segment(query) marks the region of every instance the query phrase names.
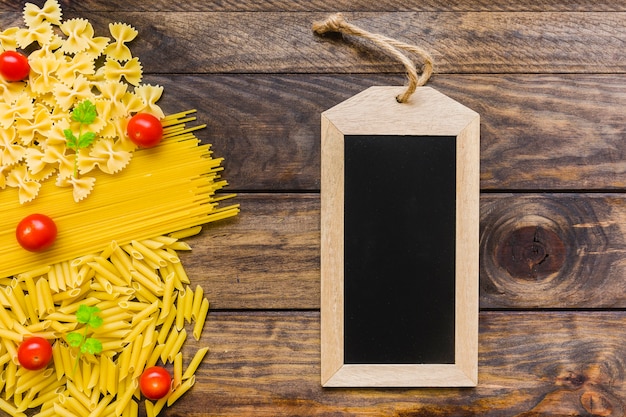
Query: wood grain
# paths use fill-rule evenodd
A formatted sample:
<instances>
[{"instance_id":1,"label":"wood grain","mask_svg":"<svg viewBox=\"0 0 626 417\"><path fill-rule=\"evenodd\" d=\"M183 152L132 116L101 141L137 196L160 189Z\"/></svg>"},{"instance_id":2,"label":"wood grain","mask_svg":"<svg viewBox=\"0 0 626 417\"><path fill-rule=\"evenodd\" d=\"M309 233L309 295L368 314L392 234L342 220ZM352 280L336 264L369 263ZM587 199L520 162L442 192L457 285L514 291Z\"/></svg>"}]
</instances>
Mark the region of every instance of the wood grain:
<instances>
[{"instance_id":1,"label":"wood grain","mask_svg":"<svg viewBox=\"0 0 626 417\"><path fill-rule=\"evenodd\" d=\"M483 194L481 198L480 285L480 307L484 309L501 308L527 309L538 308L626 308L626 264L623 259L626 248L626 197L621 194ZM241 194L237 198L242 210L238 218L207 226L201 236L189 240L194 249L183 257L183 261L193 280L201 283L209 295L212 309L320 309L319 269L320 205L318 194L269 194ZM562 255L554 250L564 251L564 258L549 269L540 269L538 274L525 276L508 269L511 263L501 264L496 256L499 249L511 242L510 235L523 228L539 228L552 233L558 239L534 241L537 235L531 235L531 241L518 239L518 248L523 255L528 244L534 244L548 259ZM522 262L537 262L534 257L522 258ZM562 244L561 250L554 242Z\"/></svg>"},{"instance_id":2,"label":"wood grain","mask_svg":"<svg viewBox=\"0 0 626 417\"><path fill-rule=\"evenodd\" d=\"M209 344L211 350L198 375L198 384L205 388L193 390L165 415L258 416L281 416L382 415L403 417L456 415L509 416L519 415L536 416L591 415L590 410L599 411L599 404L615 413L606 415L620 415L626 396L624 380L624 358L626 354L626 331L623 326L624 312L517 312L485 312L480 315L480 349L479 386L474 389L324 389L319 386L319 312L212 312L207 322L207 329L202 341ZM590 406L589 398L603 399Z\"/></svg>"},{"instance_id":3,"label":"wood grain","mask_svg":"<svg viewBox=\"0 0 626 417\"><path fill-rule=\"evenodd\" d=\"M398 417L439 416L470 416L479 415L488 417L513 416L622 416L626 399L626 385L624 380L626 348L625 312L484 312L480 314L479 362L479 386L469 389L323 389L319 383L319 312L312 311L256 312L212 312L209 316L200 342L189 340L182 352L187 360L199 346L207 346L211 349L197 372L197 384L181 400L160 415L167 417L180 416L308 416L381 415Z\"/></svg>"},{"instance_id":4,"label":"wood grain","mask_svg":"<svg viewBox=\"0 0 626 417\"><path fill-rule=\"evenodd\" d=\"M414 0L386 0L375 2L364 0L340 0L330 3L323 0L271 0L260 2L254 2L231 0L221 0L208 2L201 0L191 0L183 2L174 2L167 0L153 0L149 2L131 2L120 0L83 0L79 2L68 0L59 0L64 11L94 12L105 11L158 11L162 12L179 11L249 11L259 12L276 11L326 11L330 12L343 11L626 11L624 3L606 0L602 1L582 0L564 2L556 0L528 1L511 2L500 0L496 1L480 0L457 0L442 2L431 0L420 1ZM0 0L0 5L3 9L21 11L22 3L11 0ZM31 1L38 4L44 1Z\"/></svg>"},{"instance_id":5,"label":"wood grain","mask_svg":"<svg viewBox=\"0 0 626 417\"><path fill-rule=\"evenodd\" d=\"M209 127L197 133L224 159L229 191L238 190L243 212L238 218L208 226L200 235L190 240L194 250L183 257L193 282L203 285L213 307L203 339L212 349L198 375L198 384L166 416L442 416L623 416L626 397L624 382L626 284L624 267L626 210L626 162L624 111L626 107L625 2L603 0L539 1L435 0L346 0L190 1L61 0L65 18L82 17L94 22L97 34L106 33L108 22L123 21L138 28L141 37L129 45L145 66L145 81L166 87L162 105L169 113L197 107L199 119ZM403 67L363 41L335 36L317 37L310 30L311 22L343 10L352 23L428 48L436 58L436 74L428 84L481 114L481 239L479 387L469 390L323 390L319 383L319 113L372 85L403 85ZM0 0L0 28L22 24L21 13L25 1Z\"/></svg>"},{"instance_id":6,"label":"wood grain","mask_svg":"<svg viewBox=\"0 0 626 417\"><path fill-rule=\"evenodd\" d=\"M312 34L311 23L326 18L327 12L266 12L261 20L256 12L120 12L91 12L88 17L98 35L108 35L108 22L128 22L141 34L130 46L149 73L331 73L366 73L403 72L402 65L365 41L351 37L329 36L320 37ZM404 42L416 44L428 50L434 58L436 73L622 73L626 71L626 51L623 40L626 36L623 13L581 12L506 12L486 14L479 12L359 12L346 14L348 21L374 33L381 33ZM21 22L16 12L2 12L0 16L0 28ZM74 12L65 12L64 19L82 16Z\"/></svg>"},{"instance_id":7,"label":"wood grain","mask_svg":"<svg viewBox=\"0 0 626 417\"><path fill-rule=\"evenodd\" d=\"M620 75L522 75L435 75L429 85L479 113L481 117L481 189L486 190L620 190L626 187L626 149L623 138L626 133L622 109L626 107L626 87ZM317 191L320 187L320 113L373 85L403 85L403 75L254 74L250 75L148 75L145 82L167 86L160 104L170 113L196 107L199 121L208 124L208 128L197 133L205 143L212 143L216 156L225 157L225 177L233 190Z\"/></svg>"},{"instance_id":8,"label":"wood grain","mask_svg":"<svg viewBox=\"0 0 626 417\"><path fill-rule=\"evenodd\" d=\"M319 238L319 194L274 194L268 193L241 195L235 198L241 205L242 210L237 218L207 225L201 235L188 240L193 249L190 253L181 253L181 259L192 281L202 285L213 309L282 309L319 308Z\"/></svg>"},{"instance_id":9,"label":"wood grain","mask_svg":"<svg viewBox=\"0 0 626 417\"><path fill-rule=\"evenodd\" d=\"M624 218L624 196L615 194L543 194L539 195L493 195L483 196L481 206L481 306L487 308L598 308L623 307L626 303L624 296ZM532 230L531 234L523 236L522 230ZM511 251L507 250L506 245L515 245ZM508 253L509 258L501 256L502 252ZM520 268L525 263L526 269Z\"/></svg>"}]
</instances>

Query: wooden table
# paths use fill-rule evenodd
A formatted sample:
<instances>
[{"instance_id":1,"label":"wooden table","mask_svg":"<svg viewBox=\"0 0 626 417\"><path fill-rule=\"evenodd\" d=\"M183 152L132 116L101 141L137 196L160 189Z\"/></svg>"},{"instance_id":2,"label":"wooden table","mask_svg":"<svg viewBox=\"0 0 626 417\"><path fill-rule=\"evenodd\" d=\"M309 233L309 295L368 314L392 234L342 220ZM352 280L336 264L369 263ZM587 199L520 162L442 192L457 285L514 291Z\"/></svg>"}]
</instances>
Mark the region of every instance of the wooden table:
<instances>
[{"instance_id":1,"label":"wooden table","mask_svg":"<svg viewBox=\"0 0 626 417\"><path fill-rule=\"evenodd\" d=\"M204 286L212 305L202 343L212 348L199 371L194 389L164 416L335 416L343 415L398 416L622 416L626 410L626 240L626 200L623 193L626 179L626 3L618 1L502 1L459 0L449 1L352 0L188 1L61 0L65 19L83 17L92 21L97 33L106 34L108 22L124 21L139 29L139 37L128 46L144 65L145 82L166 87L161 106L168 113L194 108L208 127L197 134L225 159L224 175L242 208L239 217L210 226L190 242L195 250L183 259L192 281ZM313 35L310 23L342 10L348 20L366 29L424 47L434 55L436 73L428 84L481 114L481 239L479 387L471 389L322 389L320 385L319 342L319 260L320 113L372 85L402 85L405 81L402 66L365 41L350 37ZM20 24L24 1L0 0L1 28Z\"/></svg>"}]
</instances>

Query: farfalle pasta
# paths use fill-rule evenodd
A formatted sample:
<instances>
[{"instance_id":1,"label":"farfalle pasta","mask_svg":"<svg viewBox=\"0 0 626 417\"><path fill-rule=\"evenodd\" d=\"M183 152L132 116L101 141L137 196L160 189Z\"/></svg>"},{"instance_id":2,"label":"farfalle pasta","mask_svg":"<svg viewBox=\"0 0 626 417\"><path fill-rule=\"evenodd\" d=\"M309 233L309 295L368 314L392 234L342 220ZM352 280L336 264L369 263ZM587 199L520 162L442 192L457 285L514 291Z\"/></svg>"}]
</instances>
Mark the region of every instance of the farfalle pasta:
<instances>
[{"instance_id":1,"label":"farfalle pasta","mask_svg":"<svg viewBox=\"0 0 626 417\"><path fill-rule=\"evenodd\" d=\"M120 23L111 23L109 26L109 30L115 41L106 47L104 53L108 56L115 60L120 61L120 62L130 60L132 56L130 49L125 44L133 40L138 34L137 30L126 24Z\"/></svg>"},{"instance_id":2,"label":"farfalle pasta","mask_svg":"<svg viewBox=\"0 0 626 417\"><path fill-rule=\"evenodd\" d=\"M125 130L128 118L138 112L150 113L160 119L166 117L157 103L163 92L163 87L143 84L143 68L138 58L133 56L127 44L137 37L138 31L130 25L118 22L109 24L109 34L98 36L88 19L76 18L63 21L59 0L47 0L42 8L30 3L25 5L23 14L26 27L11 27L0 32L0 51L29 48L30 76L24 81L10 82L0 79L0 176L0 189L11 187L19 188L19 203L32 202L42 188L37 185L44 181L53 181L58 187L72 187L75 202L86 198L95 186L95 177L80 178L96 169L106 174L117 174L129 164L137 146L126 137ZM92 147L79 150L78 171L73 170L78 151L67 147L63 130L77 127L70 120L72 109L86 99L95 104L98 116L89 128L98 136Z\"/></svg>"}]
</instances>

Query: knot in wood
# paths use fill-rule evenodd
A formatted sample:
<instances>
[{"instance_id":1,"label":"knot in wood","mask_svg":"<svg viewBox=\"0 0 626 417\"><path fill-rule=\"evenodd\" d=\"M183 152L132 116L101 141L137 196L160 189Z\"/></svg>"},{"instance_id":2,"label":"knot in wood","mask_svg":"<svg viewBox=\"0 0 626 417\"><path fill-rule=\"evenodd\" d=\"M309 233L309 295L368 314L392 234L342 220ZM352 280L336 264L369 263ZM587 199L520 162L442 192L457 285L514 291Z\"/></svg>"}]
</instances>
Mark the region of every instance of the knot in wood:
<instances>
[{"instance_id":1,"label":"knot in wood","mask_svg":"<svg viewBox=\"0 0 626 417\"><path fill-rule=\"evenodd\" d=\"M496 256L498 264L513 277L533 280L545 278L559 271L565 262L565 246L562 240L554 231L538 226L526 226L513 230L504 236L498 246Z\"/></svg>"},{"instance_id":2,"label":"knot in wood","mask_svg":"<svg viewBox=\"0 0 626 417\"><path fill-rule=\"evenodd\" d=\"M593 416L610 417L613 413L613 407L611 402L606 396L601 393L594 391L587 391L582 394L580 399L583 406L585 410Z\"/></svg>"}]
</instances>

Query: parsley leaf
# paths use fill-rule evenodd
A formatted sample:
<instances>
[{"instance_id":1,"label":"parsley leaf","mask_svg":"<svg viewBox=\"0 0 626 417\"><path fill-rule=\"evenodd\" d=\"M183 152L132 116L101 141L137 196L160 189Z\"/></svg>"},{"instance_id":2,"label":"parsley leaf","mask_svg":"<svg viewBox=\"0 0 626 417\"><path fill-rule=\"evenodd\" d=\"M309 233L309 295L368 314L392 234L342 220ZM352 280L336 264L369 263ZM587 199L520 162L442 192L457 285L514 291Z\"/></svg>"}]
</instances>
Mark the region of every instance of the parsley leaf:
<instances>
[{"instance_id":1,"label":"parsley leaf","mask_svg":"<svg viewBox=\"0 0 626 417\"><path fill-rule=\"evenodd\" d=\"M86 324L93 328L99 327L102 323L102 319L97 315L100 311L99 307L84 305L86 304L81 304L78 309L76 313L76 318L79 323ZM95 325L91 320L99 319L99 324Z\"/></svg>"},{"instance_id":2,"label":"parsley leaf","mask_svg":"<svg viewBox=\"0 0 626 417\"><path fill-rule=\"evenodd\" d=\"M66 335L66 340L70 346L79 349L74 368L75 371L82 353L93 354L97 354L101 353L103 348L101 341L95 338L87 337L89 329L95 329L99 327L103 324L103 319L97 314L101 311L98 307L81 304L75 313L77 322L85 325L84 332L83 334L76 332L71 332Z\"/></svg>"},{"instance_id":3,"label":"parsley leaf","mask_svg":"<svg viewBox=\"0 0 626 417\"><path fill-rule=\"evenodd\" d=\"M68 344L72 347L80 347L80 346L83 342L83 337L81 334L74 332L67 334L67 340Z\"/></svg>"},{"instance_id":4,"label":"parsley leaf","mask_svg":"<svg viewBox=\"0 0 626 417\"><path fill-rule=\"evenodd\" d=\"M72 120L86 125L90 124L94 122L97 116L97 112L96 107L90 100L85 100L73 108L71 116Z\"/></svg>"},{"instance_id":5,"label":"parsley leaf","mask_svg":"<svg viewBox=\"0 0 626 417\"><path fill-rule=\"evenodd\" d=\"M97 354L102 352L102 344L98 339L92 338L87 338L81 346L80 348L81 352L91 354Z\"/></svg>"},{"instance_id":6,"label":"parsley leaf","mask_svg":"<svg viewBox=\"0 0 626 417\"><path fill-rule=\"evenodd\" d=\"M85 148L92 144L96 136L94 132L87 132L82 134L81 134L79 138L78 139L78 148Z\"/></svg>"},{"instance_id":7,"label":"parsley leaf","mask_svg":"<svg viewBox=\"0 0 626 417\"><path fill-rule=\"evenodd\" d=\"M80 123L78 135L77 137L71 129L64 129L63 133L66 139L68 148L75 150L74 165L74 177L78 177L78 162L79 150L89 147L94 142L96 135L94 132L83 132L83 127L90 124L94 123L97 116L97 111L96 107L91 101L87 99L75 106L71 113L71 120Z\"/></svg>"}]
</instances>

